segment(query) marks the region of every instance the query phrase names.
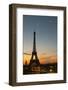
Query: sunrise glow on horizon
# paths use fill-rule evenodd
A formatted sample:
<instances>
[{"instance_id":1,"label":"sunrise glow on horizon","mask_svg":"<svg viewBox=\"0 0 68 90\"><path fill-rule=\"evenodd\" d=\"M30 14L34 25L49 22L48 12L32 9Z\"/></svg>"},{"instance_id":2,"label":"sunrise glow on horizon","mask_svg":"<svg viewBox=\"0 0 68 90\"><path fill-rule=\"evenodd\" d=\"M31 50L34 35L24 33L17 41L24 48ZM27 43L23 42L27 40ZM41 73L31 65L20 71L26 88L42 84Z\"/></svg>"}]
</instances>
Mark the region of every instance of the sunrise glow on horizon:
<instances>
[{"instance_id":1,"label":"sunrise glow on horizon","mask_svg":"<svg viewBox=\"0 0 68 90\"><path fill-rule=\"evenodd\" d=\"M48 56L49 55L40 54L42 55L38 55L38 56L40 63L41 64L54 63L58 62L57 61L57 56L56 55L52 55ZM27 64L29 64L31 57L31 55L28 55L24 54L24 63L23 61L24 65L27 60Z\"/></svg>"}]
</instances>

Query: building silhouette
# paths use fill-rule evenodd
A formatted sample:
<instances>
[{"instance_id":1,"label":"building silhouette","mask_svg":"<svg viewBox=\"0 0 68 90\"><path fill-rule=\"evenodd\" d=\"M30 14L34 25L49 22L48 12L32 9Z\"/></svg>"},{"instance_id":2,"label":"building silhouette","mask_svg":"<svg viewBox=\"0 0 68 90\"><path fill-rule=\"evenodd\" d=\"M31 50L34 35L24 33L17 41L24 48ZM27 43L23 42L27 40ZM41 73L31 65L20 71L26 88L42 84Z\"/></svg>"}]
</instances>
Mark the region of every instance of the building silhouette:
<instances>
[{"instance_id":1,"label":"building silhouette","mask_svg":"<svg viewBox=\"0 0 68 90\"><path fill-rule=\"evenodd\" d=\"M36 72L40 71L40 63L37 55L36 44L36 32L34 32L33 35L33 49L32 54L29 65L31 71L36 73Z\"/></svg>"}]
</instances>

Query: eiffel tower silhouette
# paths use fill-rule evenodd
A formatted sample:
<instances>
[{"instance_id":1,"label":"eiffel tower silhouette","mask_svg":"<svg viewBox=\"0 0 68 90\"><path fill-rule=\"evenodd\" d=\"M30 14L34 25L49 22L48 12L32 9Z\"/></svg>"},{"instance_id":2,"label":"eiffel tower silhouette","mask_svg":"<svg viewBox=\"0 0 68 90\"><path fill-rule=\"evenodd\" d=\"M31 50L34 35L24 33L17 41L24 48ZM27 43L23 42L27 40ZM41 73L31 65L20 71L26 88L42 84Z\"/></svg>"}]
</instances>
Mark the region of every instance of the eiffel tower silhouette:
<instances>
[{"instance_id":1,"label":"eiffel tower silhouette","mask_svg":"<svg viewBox=\"0 0 68 90\"><path fill-rule=\"evenodd\" d=\"M36 32L34 32L33 35L34 36L33 39L33 49L32 54L29 65L32 66L30 65L35 65L36 66L40 65L40 63L37 55L36 46Z\"/></svg>"}]
</instances>

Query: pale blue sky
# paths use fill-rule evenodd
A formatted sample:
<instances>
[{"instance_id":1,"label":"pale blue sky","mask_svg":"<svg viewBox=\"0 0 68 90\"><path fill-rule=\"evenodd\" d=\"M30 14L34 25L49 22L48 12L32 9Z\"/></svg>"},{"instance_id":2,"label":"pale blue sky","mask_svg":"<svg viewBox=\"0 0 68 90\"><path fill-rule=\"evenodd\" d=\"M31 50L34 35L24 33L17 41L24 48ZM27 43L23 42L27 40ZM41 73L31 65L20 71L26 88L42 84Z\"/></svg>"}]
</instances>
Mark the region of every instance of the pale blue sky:
<instances>
[{"instance_id":1,"label":"pale blue sky","mask_svg":"<svg viewBox=\"0 0 68 90\"><path fill-rule=\"evenodd\" d=\"M31 53L33 48L33 33L35 30L36 34L36 43L37 53L42 54L44 53L49 54L54 54L52 53L56 54L57 52L57 17L55 16L36 16L28 15L24 15L23 18L23 25L24 39L24 53Z\"/></svg>"}]
</instances>

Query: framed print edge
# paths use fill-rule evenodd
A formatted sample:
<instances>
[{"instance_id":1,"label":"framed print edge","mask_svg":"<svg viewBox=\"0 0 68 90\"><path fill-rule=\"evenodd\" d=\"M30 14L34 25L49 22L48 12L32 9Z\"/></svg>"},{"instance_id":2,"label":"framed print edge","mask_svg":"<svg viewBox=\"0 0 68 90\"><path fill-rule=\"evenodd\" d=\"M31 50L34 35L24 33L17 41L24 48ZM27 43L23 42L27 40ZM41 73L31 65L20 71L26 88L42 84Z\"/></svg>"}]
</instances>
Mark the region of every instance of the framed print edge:
<instances>
[{"instance_id":1,"label":"framed print edge","mask_svg":"<svg viewBox=\"0 0 68 90\"><path fill-rule=\"evenodd\" d=\"M66 83L66 6L64 9L64 80Z\"/></svg>"},{"instance_id":2,"label":"framed print edge","mask_svg":"<svg viewBox=\"0 0 68 90\"><path fill-rule=\"evenodd\" d=\"M15 85L16 81L16 21L15 14L16 16L15 12L16 13L14 9L15 9L13 5L10 5L9 8L9 85L13 85L11 86Z\"/></svg>"},{"instance_id":3,"label":"framed print edge","mask_svg":"<svg viewBox=\"0 0 68 90\"><path fill-rule=\"evenodd\" d=\"M13 86L17 86L32 85L37 85L40 84L38 85L43 84L51 84L62 83L66 83L66 7L54 6L49 6L35 5L20 4L13 4L9 5L9 85ZM17 77L16 76L17 72L16 74L16 58L17 60L16 55L16 40L17 42L16 37L17 34L16 29L17 29L16 24L17 20L16 19L16 9L20 7L21 8L25 7L26 8L37 8L42 9L40 8L44 9L48 9L59 10L63 10L64 12L64 18L63 16L64 20L64 69L63 67L64 71L63 74L64 72L63 76L64 74L63 79L64 80L60 80L48 81L43 81L29 82L19 82L21 83L16 82Z\"/></svg>"}]
</instances>

